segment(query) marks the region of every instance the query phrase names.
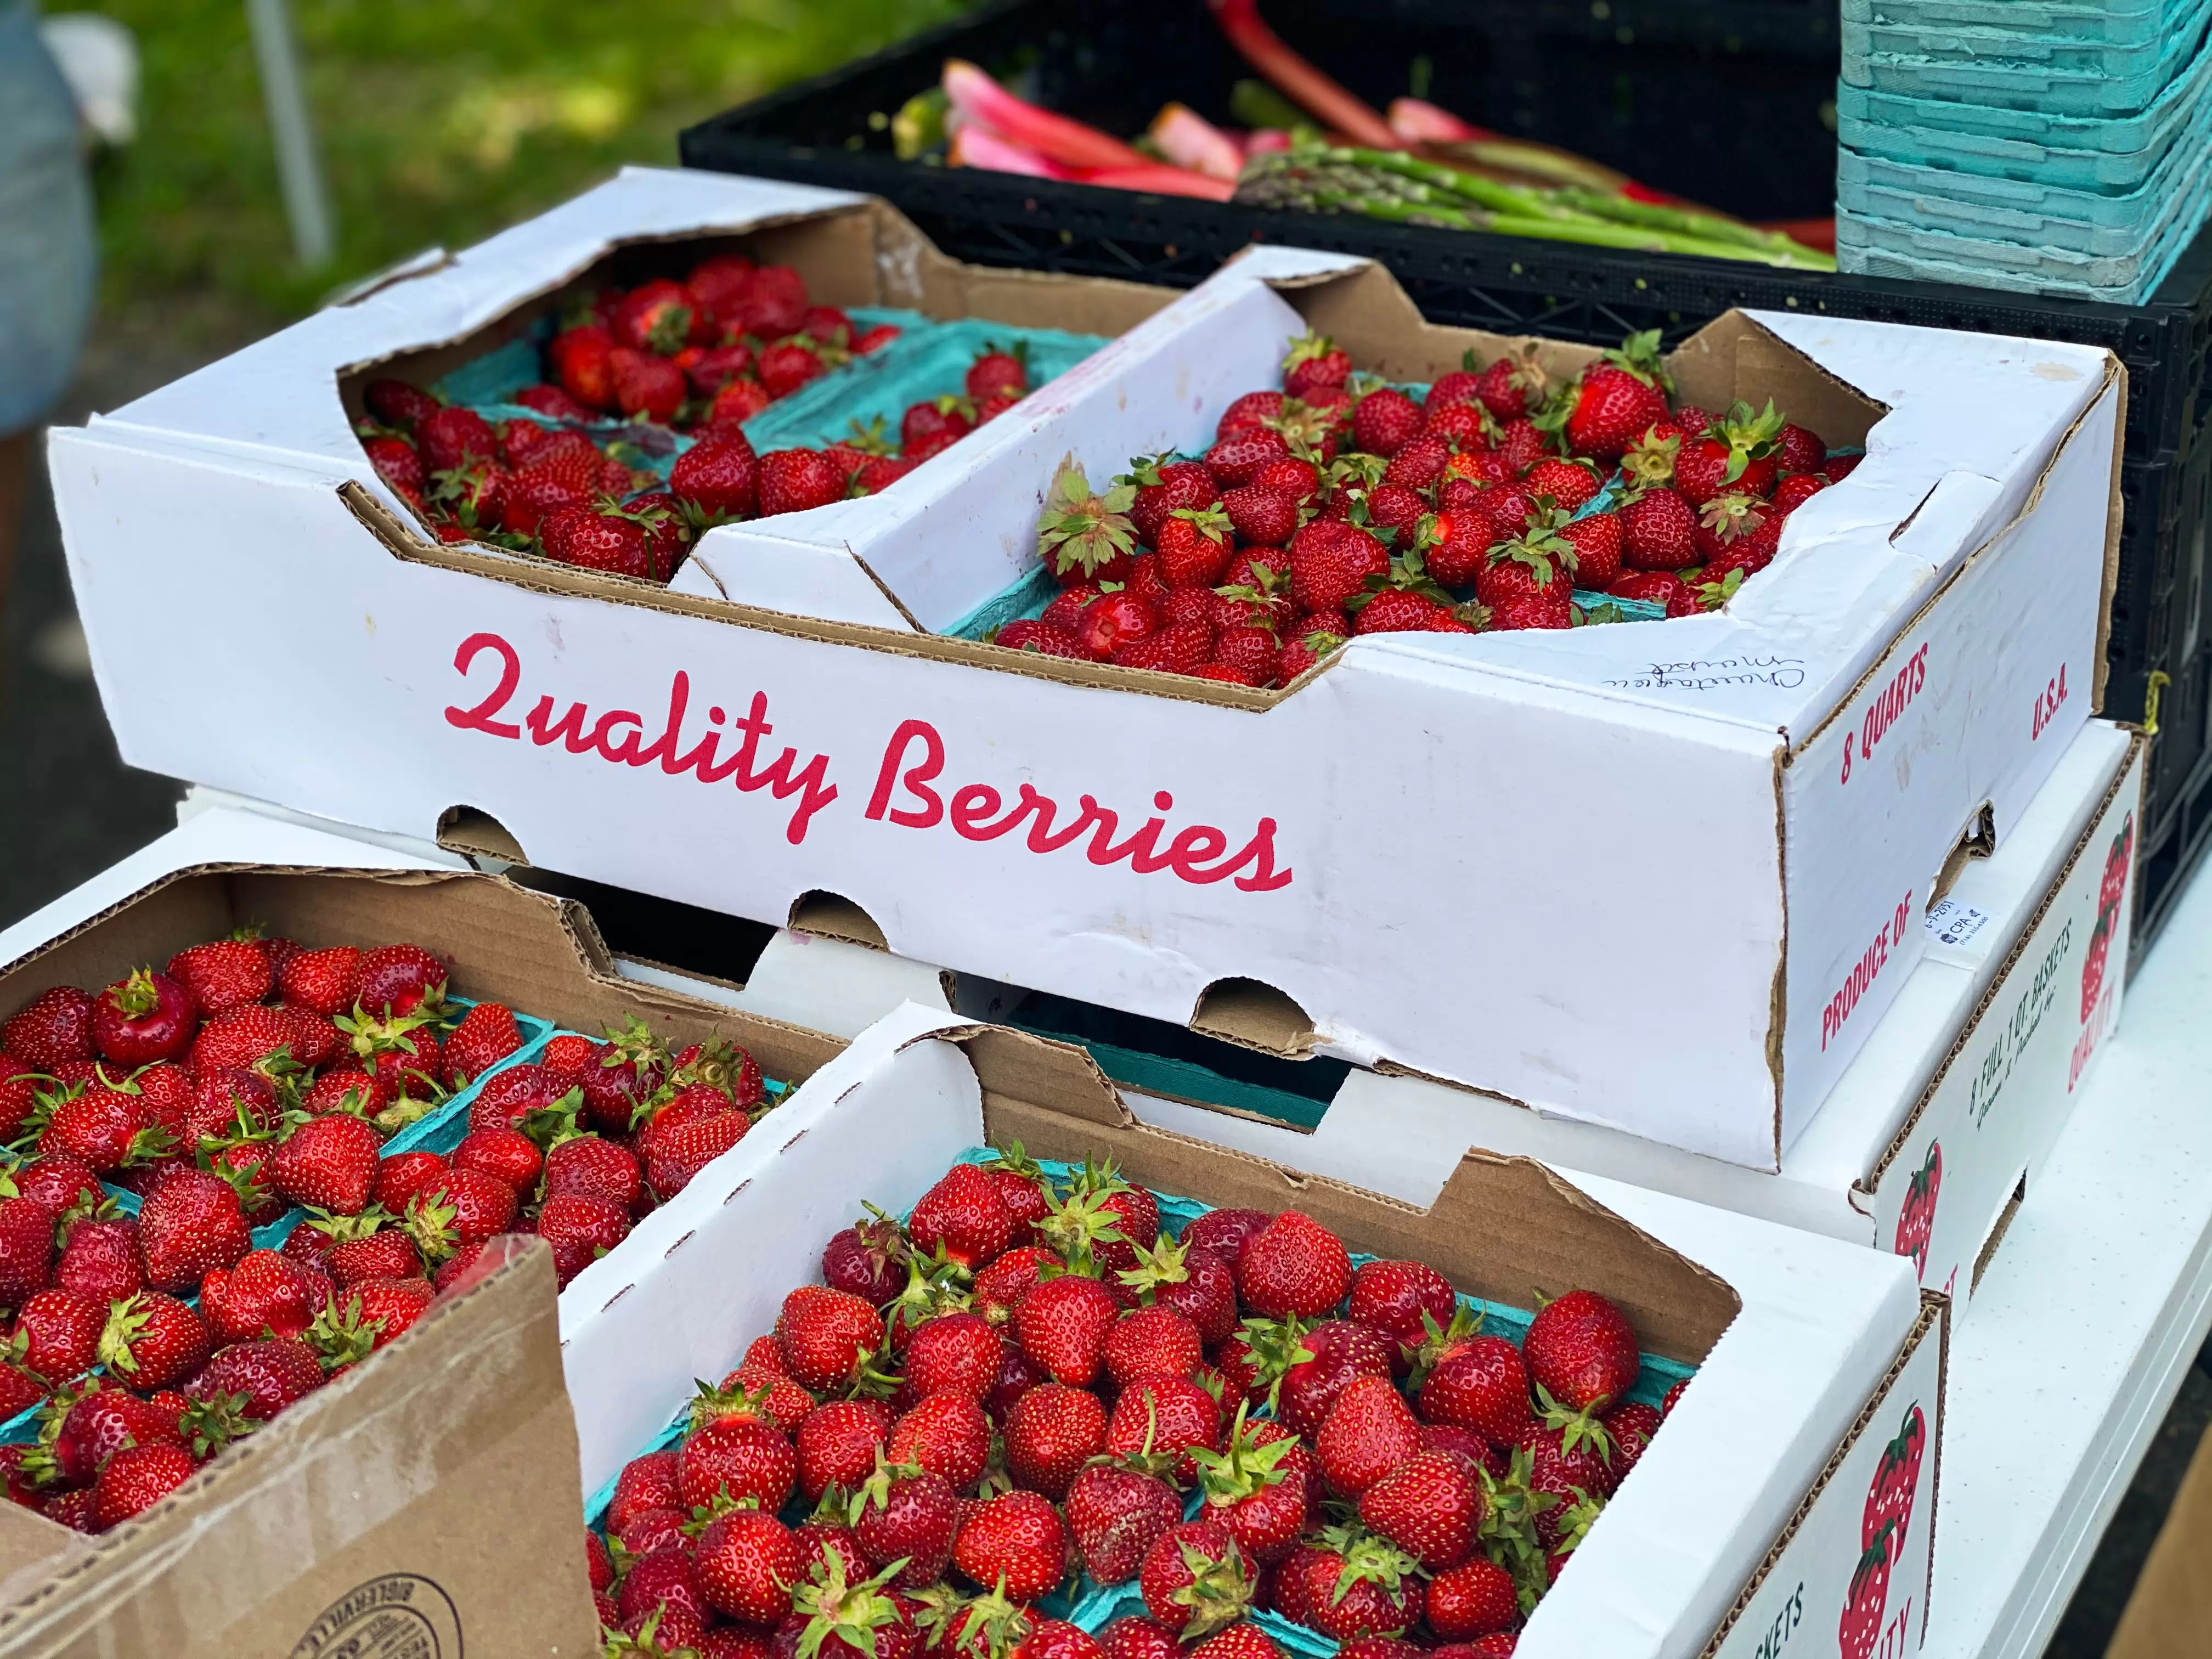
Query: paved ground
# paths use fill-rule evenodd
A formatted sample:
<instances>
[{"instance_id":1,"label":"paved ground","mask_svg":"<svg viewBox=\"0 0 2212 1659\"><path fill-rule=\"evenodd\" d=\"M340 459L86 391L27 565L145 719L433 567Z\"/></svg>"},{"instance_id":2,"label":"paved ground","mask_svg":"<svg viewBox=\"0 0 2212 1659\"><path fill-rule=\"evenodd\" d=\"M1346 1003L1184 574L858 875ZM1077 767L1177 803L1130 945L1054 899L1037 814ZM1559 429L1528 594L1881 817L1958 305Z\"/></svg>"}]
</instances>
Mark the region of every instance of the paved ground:
<instances>
[{"instance_id":1,"label":"paved ground","mask_svg":"<svg viewBox=\"0 0 2212 1659\"><path fill-rule=\"evenodd\" d=\"M52 502L41 477L33 488L0 673L0 927L13 921L172 827L179 783L122 765L100 704L75 617ZM2212 1418L2212 1361L2199 1359L2111 1528L2048 1652L2049 1659L2095 1659L2103 1652L2195 1448ZM196 349L174 344L174 329L152 325L112 330L92 351L59 418L74 422L169 380L239 340L218 323L198 331L206 343Z\"/></svg>"}]
</instances>

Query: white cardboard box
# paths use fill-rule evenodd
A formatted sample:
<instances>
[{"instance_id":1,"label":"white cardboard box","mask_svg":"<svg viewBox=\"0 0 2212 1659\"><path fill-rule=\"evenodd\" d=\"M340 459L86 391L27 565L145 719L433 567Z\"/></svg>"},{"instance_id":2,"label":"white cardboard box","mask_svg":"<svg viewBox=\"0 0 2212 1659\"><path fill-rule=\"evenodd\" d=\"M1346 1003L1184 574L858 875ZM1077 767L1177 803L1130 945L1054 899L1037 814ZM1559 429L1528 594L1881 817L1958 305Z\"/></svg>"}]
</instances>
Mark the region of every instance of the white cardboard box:
<instances>
[{"instance_id":1,"label":"white cardboard box","mask_svg":"<svg viewBox=\"0 0 2212 1659\"><path fill-rule=\"evenodd\" d=\"M1792 518L1779 560L1722 613L1556 634L1370 636L1289 690L1261 692L1028 657L927 634L1021 560L998 515L1027 518L1059 453L1109 471L1134 454L1197 441L1310 323L1394 377L1419 380L1507 341L1426 325L1379 269L1297 250L1258 250L878 499L930 503L910 520L853 514L849 547L909 613L895 625L845 604L843 581L749 589L844 556L732 551L750 532L714 532L674 592L416 539L380 502L346 428L337 384L350 367L480 328L625 238L674 232L761 185L692 175L629 175L528 228L51 441L56 495L96 672L126 761L370 829L459 844L775 923L832 894L900 956L1206 1029L1283 1053L1319 1052L1435 1077L1755 1168L1774 1170L1924 950L1916 918L1962 843L2002 844L2098 694L2124 380L2110 356L2082 347L1778 314L1729 313L1675 354L1677 376L1707 403L1776 390L1838 443L1864 435L1869 459ZM392 739L369 768L325 739L368 709ZM236 650L241 618L267 638L313 642L312 674L289 653ZM194 688L193 719L172 718L174 686ZM1591 354L1550 347L1562 373Z\"/></svg>"},{"instance_id":2,"label":"white cardboard box","mask_svg":"<svg viewBox=\"0 0 2212 1659\"><path fill-rule=\"evenodd\" d=\"M1429 1255L1464 1289L1526 1306L1535 1281L1588 1283L1623 1300L1646 1347L1698 1362L1698 1376L1522 1637L1522 1659L1771 1655L1784 1633L1792 1656L1838 1655L1846 1589L1866 1547L1862 1530L1882 1449L1911 1423L1921 1444L1903 1551L1891 1565L1877 1629L1892 1656L1918 1650L1925 1611L1941 1422L1945 1303L1917 1294L1909 1267L1892 1258L1591 1176L1568 1185L1526 1162L1455 1155L1438 1174L1439 1199L1431 1213L1135 1124L1078 1051L911 1006L895 1012L815 1075L815 1085L637 1230L638 1248L587 1267L562 1301L564 1364L581 1437L584 1489L595 1490L660 1431L702 1376L721 1375L773 1321L787 1289L817 1279L820 1246L868 1200L896 1211L909 1205L964 1149L1011 1132L1042 1157L1107 1153L1162 1191L1310 1210L1359 1248Z\"/></svg>"},{"instance_id":3,"label":"white cardboard box","mask_svg":"<svg viewBox=\"0 0 2212 1659\"><path fill-rule=\"evenodd\" d=\"M1815 1118L1771 1175L1418 1079L1350 1073L1310 1133L1124 1086L1123 1097L1142 1121L1366 1185L1413 1203L1433 1201L1442 1154L1467 1145L1620 1180L1912 1258L1924 1284L1967 1307L1981 1263L1995 1248L2023 1181L2032 1181L2120 1018L2134 900L2134 866L2146 743L2126 729L2094 720L2078 735L2005 844L1990 859L1971 860L1923 923L1929 949Z\"/></svg>"}]
</instances>

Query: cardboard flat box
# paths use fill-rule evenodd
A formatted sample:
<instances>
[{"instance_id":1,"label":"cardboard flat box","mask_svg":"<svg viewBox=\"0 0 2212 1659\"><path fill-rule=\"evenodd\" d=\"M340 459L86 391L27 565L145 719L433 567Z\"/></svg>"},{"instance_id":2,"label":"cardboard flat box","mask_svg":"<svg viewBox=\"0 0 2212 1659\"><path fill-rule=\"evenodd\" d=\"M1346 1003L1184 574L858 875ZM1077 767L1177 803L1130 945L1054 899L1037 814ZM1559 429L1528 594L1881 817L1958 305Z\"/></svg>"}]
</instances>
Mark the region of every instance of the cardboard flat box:
<instances>
[{"instance_id":1,"label":"cardboard flat box","mask_svg":"<svg viewBox=\"0 0 2212 1659\"><path fill-rule=\"evenodd\" d=\"M1917 1292L1908 1266L1888 1257L1593 1177L1571 1183L1525 1160L1454 1154L1433 1204L1418 1207L1138 1123L1080 1049L908 1006L884 1019L822 1071L812 1088L641 1228L652 1246L587 1267L563 1300L563 1334L586 1489L596 1489L663 1428L702 1376L722 1375L773 1321L788 1288L817 1279L820 1247L867 1201L902 1211L969 1147L1011 1137L1042 1158L1113 1157L1135 1181L1211 1203L1303 1209L1339 1231L1352 1249L1430 1261L1465 1291L1528 1308L1538 1290L1585 1285L1614 1297L1630 1316L1645 1350L1699 1366L1680 1403L1522 1637L1522 1656L1753 1655L1784 1624L1795 1654L1835 1653L1876 1464L1910 1421L1923 1444L1903 1549L1889 1569L1881 1625L1897 1654L1917 1650L1925 1609L1941 1416L1945 1302Z\"/></svg>"},{"instance_id":2,"label":"cardboard flat box","mask_svg":"<svg viewBox=\"0 0 2212 1659\"><path fill-rule=\"evenodd\" d=\"M1911 1258L1923 1282L1965 1306L2025 1184L2032 1183L2121 1016L2146 740L2127 729L2094 720L2077 736L2006 842L1991 858L1970 860L1922 923L1929 949L1818 1115L1771 1175L1420 1079L1353 1073L1302 1122L1259 1115L1228 1091L1173 1093L1174 1074L1128 1065L1120 1080L1129 1108L1146 1121L1368 1184L1414 1203L1432 1199L1439 1152L1469 1145L1626 1182ZM958 1006L1004 1012L1008 998L963 986Z\"/></svg>"},{"instance_id":3,"label":"cardboard flat box","mask_svg":"<svg viewBox=\"0 0 2212 1659\"><path fill-rule=\"evenodd\" d=\"M1768 396L1866 462L1791 517L1778 561L1720 613L1554 633L1367 636L1287 690L1252 690L1010 653L934 634L1020 568L1052 463L1072 452L1097 477L1142 453L1200 443L1231 397L1273 380L1286 340L1318 325L1370 368L1419 381L1514 343L1427 324L1379 268L1294 249L1256 249L877 500L828 509L867 581L818 547L786 557L784 520L713 532L670 592L421 538L380 491L346 428L340 386L369 362L474 337L629 240L681 234L789 189L699 175L630 174L551 216L51 441L57 500L101 690L127 761L337 820L495 854L779 924L826 903L899 956L1222 1034L1255 1048L1432 1077L1756 1169L1775 1170L1926 949L1917 920L1961 850L2001 846L2097 699L2113 547L2122 370L2087 348L1782 314L1729 313L1672 355L1682 393L1711 407ZM242 594L271 635L316 641L312 693L283 653L239 653L224 643ZM350 765L318 736L367 707L399 738L377 769ZM1565 376L1593 354L1552 343L1544 360ZM167 690L194 687L195 719L168 718Z\"/></svg>"},{"instance_id":4,"label":"cardboard flat box","mask_svg":"<svg viewBox=\"0 0 2212 1659\"><path fill-rule=\"evenodd\" d=\"M581 1504L572 1413L563 1388L551 1253L532 1240L509 1258L442 1297L402 1337L212 1461L167 1498L110 1533L88 1539L12 1504L0 1516L0 1655L23 1659L239 1659L245 1656L362 1653L520 1659L592 1659L602 1648L576 1534Z\"/></svg>"}]
</instances>

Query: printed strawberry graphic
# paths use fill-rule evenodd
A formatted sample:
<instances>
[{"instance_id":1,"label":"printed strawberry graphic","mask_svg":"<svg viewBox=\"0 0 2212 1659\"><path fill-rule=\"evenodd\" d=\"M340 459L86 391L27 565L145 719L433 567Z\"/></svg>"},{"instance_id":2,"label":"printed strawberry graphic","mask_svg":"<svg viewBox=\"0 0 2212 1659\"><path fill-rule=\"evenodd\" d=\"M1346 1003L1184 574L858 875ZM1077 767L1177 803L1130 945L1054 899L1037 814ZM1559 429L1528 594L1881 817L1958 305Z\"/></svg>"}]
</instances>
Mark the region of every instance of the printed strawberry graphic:
<instances>
[{"instance_id":1,"label":"printed strawberry graphic","mask_svg":"<svg viewBox=\"0 0 2212 1659\"><path fill-rule=\"evenodd\" d=\"M1926 1446L1926 1421L1917 1401L1908 1407L1898 1435L1885 1446L1863 1514L1862 1545L1870 1548L1878 1537L1886 1538L1889 1560L1893 1565L1901 1558L1909 1531L1919 1470Z\"/></svg>"},{"instance_id":2,"label":"printed strawberry graphic","mask_svg":"<svg viewBox=\"0 0 2212 1659\"><path fill-rule=\"evenodd\" d=\"M2118 929L2133 848L2133 818L2130 813L2112 842L2101 877L2098 915L2084 956L2080 1018L2085 1025L2091 1018L2101 994L2111 943Z\"/></svg>"},{"instance_id":3,"label":"printed strawberry graphic","mask_svg":"<svg viewBox=\"0 0 2212 1659\"><path fill-rule=\"evenodd\" d=\"M1941 1140L1931 1140L1925 1160L1911 1179L1898 1223L1893 1248L1896 1254L1909 1255L1915 1261L1917 1271L1923 1279L1942 1174Z\"/></svg>"},{"instance_id":4,"label":"printed strawberry graphic","mask_svg":"<svg viewBox=\"0 0 2212 1659\"><path fill-rule=\"evenodd\" d=\"M1887 1592L1890 1565L1888 1527L1885 1527L1881 1536L1869 1544L1862 1554L1852 1574L1838 1631L1841 1659L1871 1659L1885 1620Z\"/></svg>"}]
</instances>

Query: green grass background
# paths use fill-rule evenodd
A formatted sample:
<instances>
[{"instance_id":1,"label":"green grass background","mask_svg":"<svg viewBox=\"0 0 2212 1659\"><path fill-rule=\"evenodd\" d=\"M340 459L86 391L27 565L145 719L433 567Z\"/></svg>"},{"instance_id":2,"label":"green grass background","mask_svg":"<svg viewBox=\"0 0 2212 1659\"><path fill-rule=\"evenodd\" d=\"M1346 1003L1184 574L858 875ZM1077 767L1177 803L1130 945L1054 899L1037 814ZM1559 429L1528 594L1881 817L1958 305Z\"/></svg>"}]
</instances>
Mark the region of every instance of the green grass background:
<instances>
[{"instance_id":1,"label":"green grass background","mask_svg":"<svg viewBox=\"0 0 2212 1659\"><path fill-rule=\"evenodd\" d=\"M283 320L308 310L334 287L433 244L459 248L579 191L629 161L674 165L677 131L704 116L884 45L954 14L960 0L293 0L294 11L340 244L334 264L310 273L295 268L243 0L49 0L47 10L96 9L132 27L143 54L139 136L131 146L101 157L96 170L105 258L103 300L109 309L153 322L165 309L235 323Z\"/></svg>"}]
</instances>

